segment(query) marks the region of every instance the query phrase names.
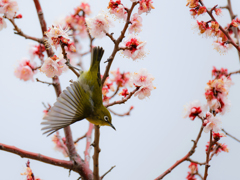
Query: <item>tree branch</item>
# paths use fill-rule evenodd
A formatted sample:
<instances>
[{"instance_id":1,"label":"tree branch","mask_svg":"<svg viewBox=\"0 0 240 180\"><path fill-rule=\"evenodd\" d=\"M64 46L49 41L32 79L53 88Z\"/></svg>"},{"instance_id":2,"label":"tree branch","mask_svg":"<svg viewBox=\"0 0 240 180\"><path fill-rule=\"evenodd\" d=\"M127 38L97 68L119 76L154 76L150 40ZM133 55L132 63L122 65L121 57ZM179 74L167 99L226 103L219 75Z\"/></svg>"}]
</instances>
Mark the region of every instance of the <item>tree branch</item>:
<instances>
[{"instance_id":1,"label":"tree branch","mask_svg":"<svg viewBox=\"0 0 240 180\"><path fill-rule=\"evenodd\" d=\"M168 174L176 167L180 164L188 159L189 159L190 155L191 157L193 153L194 154L196 148L199 140L201 136L203 130L203 126L201 126L200 130L197 137L195 141L193 140L194 143L190 151L182 158L175 163L168 169L162 174L155 179L156 180L160 180L162 179Z\"/></svg>"},{"instance_id":2,"label":"tree branch","mask_svg":"<svg viewBox=\"0 0 240 180\"><path fill-rule=\"evenodd\" d=\"M94 148L93 163L94 163L93 170L93 174L94 180L98 180L100 179L99 176L99 156L100 150L99 146L100 132L100 126L96 125L94 125L95 130L94 141Z\"/></svg>"},{"instance_id":3,"label":"tree branch","mask_svg":"<svg viewBox=\"0 0 240 180\"><path fill-rule=\"evenodd\" d=\"M93 124L89 122L89 128L86 134L86 148L84 153L85 159L85 163L89 168L90 154L90 150L92 137L92 133L94 126Z\"/></svg>"},{"instance_id":4,"label":"tree branch","mask_svg":"<svg viewBox=\"0 0 240 180\"><path fill-rule=\"evenodd\" d=\"M79 141L85 138L86 138L86 134L80 137L76 140L75 139L74 144L78 143Z\"/></svg>"},{"instance_id":5,"label":"tree branch","mask_svg":"<svg viewBox=\"0 0 240 180\"><path fill-rule=\"evenodd\" d=\"M239 47L233 40L230 36L227 31L225 31L223 27L218 23L219 25L219 29L225 34L228 39L228 40L240 53L240 48ZM213 21L217 22L214 16L213 15L211 9L210 11L206 8L207 12ZM199 0L200 4L205 7L206 7L204 4L202 0Z\"/></svg>"},{"instance_id":6,"label":"tree branch","mask_svg":"<svg viewBox=\"0 0 240 180\"><path fill-rule=\"evenodd\" d=\"M21 29L19 28L18 27L15 23L14 19L9 19L7 18L12 24L14 27L14 31L17 31L13 33L16 34L25 38L25 39L29 39L37 42L43 44L43 42L44 42L42 38L38 38L26 35L27 34L23 33Z\"/></svg>"},{"instance_id":7,"label":"tree branch","mask_svg":"<svg viewBox=\"0 0 240 180\"><path fill-rule=\"evenodd\" d=\"M131 107L128 112L127 112L123 114L119 114L108 108L109 111L113 114L117 116L123 117L124 116L129 116L131 111L134 109Z\"/></svg>"},{"instance_id":8,"label":"tree branch","mask_svg":"<svg viewBox=\"0 0 240 180\"><path fill-rule=\"evenodd\" d=\"M49 164L65 168L70 169L72 169L77 172L76 169L73 169L74 166L73 163L74 162L62 160L57 159L42 155L38 153L35 153L23 150L18 148L14 146L10 146L5 144L0 143L0 150L1 150L12 153L18 155L23 158L27 158L35 160Z\"/></svg>"},{"instance_id":9,"label":"tree branch","mask_svg":"<svg viewBox=\"0 0 240 180\"><path fill-rule=\"evenodd\" d=\"M195 163L201 166L207 164L204 162L205 163L201 163L197 161L195 161L189 158L188 158L185 160L193 163Z\"/></svg>"},{"instance_id":10,"label":"tree branch","mask_svg":"<svg viewBox=\"0 0 240 180\"><path fill-rule=\"evenodd\" d=\"M230 134L223 129L221 129L226 135L230 137L239 142L240 142L240 140Z\"/></svg>"},{"instance_id":11,"label":"tree branch","mask_svg":"<svg viewBox=\"0 0 240 180\"><path fill-rule=\"evenodd\" d=\"M134 91L130 92L128 96L127 97L122 99L123 100L115 101L112 103L110 103L104 106L107 108L114 105L118 104L122 104L129 100L139 89L141 87L136 87L136 89Z\"/></svg>"},{"instance_id":12,"label":"tree branch","mask_svg":"<svg viewBox=\"0 0 240 180\"><path fill-rule=\"evenodd\" d=\"M122 31L121 32L121 33L117 40L116 41L113 37L111 38L107 33L107 37L108 35L112 40L114 43L115 44L114 47L113 51L111 55L108 59L108 64L106 68L105 72L102 79L102 83L103 85L106 79L109 75L109 73L111 66L112 63L116 54L119 50L119 45L122 41L125 36L125 34L130 22L130 18L133 10L134 8L138 3L139 2L133 2L131 7L129 11L128 12L128 13L125 25Z\"/></svg>"},{"instance_id":13,"label":"tree branch","mask_svg":"<svg viewBox=\"0 0 240 180\"><path fill-rule=\"evenodd\" d=\"M101 176L101 180L110 172L113 170L111 169L113 169L117 166L115 165L111 167L106 173Z\"/></svg>"},{"instance_id":14,"label":"tree branch","mask_svg":"<svg viewBox=\"0 0 240 180\"><path fill-rule=\"evenodd\" d=\"M210 130L210 139L209 146L208 150L206 154L206 163L205 167L204 180L206 180L208 175L208 168L210 167L209 163L211 148L213 143L212 142L212 130Z\"/></svg>"},{"instance_id":15,"label":"tree branch","mask_svg":"<svg viewBox=\"0 0 240 180\"><path fill-rule=\"evenodd\" d=\"M36 77L36 81L39 82L43 83L44 84L48 84L48 86L52 85L55 86L56 84L43 81L42 81L37 78Z\"/></svg>"}]
</instances>

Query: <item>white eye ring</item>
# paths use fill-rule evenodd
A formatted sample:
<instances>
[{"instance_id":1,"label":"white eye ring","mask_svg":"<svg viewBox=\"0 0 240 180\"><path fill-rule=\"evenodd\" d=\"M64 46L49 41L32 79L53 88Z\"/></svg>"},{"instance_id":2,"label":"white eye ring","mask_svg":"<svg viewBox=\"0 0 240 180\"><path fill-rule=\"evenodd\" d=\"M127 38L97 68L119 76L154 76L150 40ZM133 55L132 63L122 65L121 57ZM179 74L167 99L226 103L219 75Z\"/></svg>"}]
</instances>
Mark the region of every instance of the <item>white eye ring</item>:
<instances>
[{"instance_id":1,"label":"white eye ring","mask_svg":"<svg viewBox=\"0 0 240 180\"><path fill-rule=\"evenodd\" d=\"M109 119L108 116L104 116L104 119L107 123Z\"/></svg>"}]
</instances>

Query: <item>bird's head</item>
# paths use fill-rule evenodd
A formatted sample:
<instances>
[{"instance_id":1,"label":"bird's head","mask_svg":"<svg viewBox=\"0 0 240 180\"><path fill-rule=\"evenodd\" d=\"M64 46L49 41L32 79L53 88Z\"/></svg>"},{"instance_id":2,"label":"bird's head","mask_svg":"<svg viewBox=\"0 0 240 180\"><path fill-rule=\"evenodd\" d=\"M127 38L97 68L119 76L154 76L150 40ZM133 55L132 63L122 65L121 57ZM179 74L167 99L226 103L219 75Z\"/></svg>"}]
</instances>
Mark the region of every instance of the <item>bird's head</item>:
<instances>
[{"instance_id":1,"label":"bird's head","mask_svg":"<svg viewBox=\"0 0 240 180\"><path fill-rule=\"evenodd\" d=\"M112 124L112 118L110 113L107 108L103 106L103 108L101 108L101 117L100 118L102 122L102 125L109 126L110 126L115 130L116 130L114 126Z\"/></svg>"}]
</instances>

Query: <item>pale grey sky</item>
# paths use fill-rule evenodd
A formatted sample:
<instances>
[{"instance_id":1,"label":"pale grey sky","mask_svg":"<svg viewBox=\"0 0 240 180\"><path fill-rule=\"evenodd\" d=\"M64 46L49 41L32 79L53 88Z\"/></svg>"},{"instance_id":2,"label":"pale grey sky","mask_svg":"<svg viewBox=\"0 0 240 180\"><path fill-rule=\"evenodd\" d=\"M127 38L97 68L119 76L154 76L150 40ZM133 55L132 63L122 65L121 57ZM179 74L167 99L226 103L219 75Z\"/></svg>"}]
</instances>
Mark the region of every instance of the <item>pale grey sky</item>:
<instances>
[{"instance_id":1,"label":"pale grey sky","mask_svg":"<svg viewBox=\"0 0 240 180\"><path fill-rule=\"evenodd\" d=\"M120 66L120 70L133 72L145 67L155 78L154 83L157 88L148 99L142 101L134 97L124 105L118 105L113 108L116 112L126 112L132 104L135 107L130 116L122 118L113 115L113 123L117 131L107 127L101 128L100 174L105 173L111 166L116 165L115 169L103 179L108 180L151 180L158 176L189 151L192 145L191 139L195 139L201 124L199 120L192 121L188 119L183 119L183 106L189 102L196 100L206 103L204 96L204 89L207 83L211 78L211 71L213 66L227 68L231 71L239 70L239 62L236 50L232 49L225 55L221 55L213 49L212 40L201 37L191 29L194 21L189 14L189 9L185 6L186 0L175 1L171 0L165 1L153 0L156 9L147 15L143 14L143 30L139 35L142 40L147 41L146 47L150 52L144 60L133 61L118 54L112 66L112 71ZM15 146L26 150L57 158L64 159L62 154L53 150L53 144L50 138L42 135L40 124L42 120L43 110L42 102L54 103L56 99L53 88L37 82L22 82L14 76L14 68L22 57L29 57L27 46L32 42L21 37L13 34L12 25L8 22L8 27L0 32L0 47L1 51L0 56L2 64L0 80L1 87L0 104L1 113L0 142ZM230 149L230 153L221 153L212 160L209 172L209 180L239 179L239 157L240 144L228 137L222 139L221 143L226 143ZM239 105L240 75L234 75L232 78L235 85L231 87L229 96L232 106L229 111L222 118L222 126L228 131L240 139ZM38 19L33 1L18 0L20 12L24 18L16 21L20 28L27 34L41 38L41 34ZM25 179L20 175L24 170L27 159L23 159L16 155L0 151L0 158L1 180ZM70 0L54 0L50 1L40 0L48 26L52 24L58 17L68 15L81 2ZM53 179L63 180L68 179L77 179L78 175L73 172L68 178L68 170L39 162L30 160L34 174L44 180ZM189 162L184 162L163 179L168 180L175 180L186 179ZM208 140L208 134L203 133L196 152L192 158L201 162L205 162L205 146ZM71 126L74 138L80 137L88 130L88 121L82 121ZM94 45L102 46L105 50L104 59L108 59L113 47L108 37L95 41ZM108 0L89 0L94 16L101 10L106 10ZM61 84L63 89L68 85L70 79L75 79L75 75L69 71L60 77ZM216 4L225 5L227 0L211 0L204 3L210 8ZM217 19L223 26L230 21L228 13L224 11L223 16ZM115 37L119 34L123 24L115 20L115 26L112 30ZM239 14L240 1L232 0L235 14ZM82 155L85 148L85 139L78 144L78 152ZM35 76L42 80L51 81L44 74L39 73ZM88 40L82 40L82 45L88 48ZM84 66L88 67L88 56L86 56ZM123 0L124 4L130 5L130 0ZM200 167L199 173L204 173L204 167ZM207 15L199 19L210 20ZM101 68L102 73L106 65L102 63Z\"/></svg>"}]
</instances>

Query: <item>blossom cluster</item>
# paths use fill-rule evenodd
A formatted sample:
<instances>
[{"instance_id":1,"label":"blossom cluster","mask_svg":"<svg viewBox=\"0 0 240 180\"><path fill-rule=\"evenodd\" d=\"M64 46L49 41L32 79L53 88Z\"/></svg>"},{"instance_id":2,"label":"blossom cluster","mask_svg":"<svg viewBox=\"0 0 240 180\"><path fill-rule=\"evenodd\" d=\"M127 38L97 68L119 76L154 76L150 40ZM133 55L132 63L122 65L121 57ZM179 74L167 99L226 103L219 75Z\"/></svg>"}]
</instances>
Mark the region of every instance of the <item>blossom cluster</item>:
<instances>
[{"instance_id":1,"label":"blossom cluster","mask_svg":"<svg viewBox=\"0 0 240 180\"><path fill-rule=\"evenodd\" d=\"M39 178L34 176L34 175L31 168L30 167L30 161L28 160L26 164L27 168L26 166L26 169L24 173L21 173L21 175L25 175L26 176L26 180L42 180Z\"/></svg>"},{"instance_id":2,"label":"blossom cluster","mask_svg":"<svg viewBox=\"0 0 240 180\"><path fill-rule=\"evenodd\" d=\"M154 78L151 74L150 75L146 69L140 69L139 72L131 73L130 72L120 73L119 67L116 71L111 71L113 78L107 78L107 79L104 84L102 90L103 97L103 101L108 104L109 100L113 97L108 95L110 91L115 92L115 95L122 87L122 89L118 95L125 97L129 96L129 92L127 88L130 88L134 86L140 88L135 92L134 96L138 96L138 98L142 100L143 99L150 96L151 95L151 91L156 88L153 86L153 82ZM114 84L117 88L116 90L114 86Z\"/></svg>"},{"instance_id":3,"label":"blossom cluster","mask_svg":"<svg viewBox=\"0 0 240 180\"><path fill-rule=\"evenodd\" d=\"M21 80L25 81L32 80L33 82L33 75L36 74L37 70L36 67L37 67L35 62L26 58L24 58L18 63L20 64L16 67L14 72L15 76Z\"/></svg>"},{"instance_id":4,"label":"blossom cluster","mask_svg":"<svg viewBox=\"0 0 240 180\"><path fill-rule=\"evenodd\" d=\"M3 14L3 16L2 16L0 16L0 31L4 28L8 27L7 26L6 22L3 17L4 16L5 17L9 19L17 18L21 18L23 16L20 14L16 16L16 14L19 8L18 9L18 5L16 1L10 0L0 0L0 14Z\"/></svg>"},{"instance_id":5,"label":"blossom cluster","mask_svg":"<svg viewBox=\"0 0 240 180\"><path fill-rule=\"evenodd\" d=\"M196 174L197 172L198 174L198 164L191 162L189 166L187 167L191 170L188 172L188 174L186 178L188 180L197 180L195 176Z\"/></svg>"},{"instance_id":6,"label":"blossom cluster","mask_svg":"<svg viewBox=\"0 0 240 180\"><path fill-rule=\"evenodd\" d=\"M211 80L207 83L207 87L205 89L205 94L204 94L207 101L207 105L201 105L200 101L195 101L186 106L185 111L185 118L188 117L192 120L194 120L197 116L203 120L204 131L208 133L211 129L212 130L217 134L220 130L220 126L221 122L219 117L215 115L220 114L222 115L229 109L230 103L227 96L228 96L229 89L231 85L233 85L232 81L228 73L227 69L222 68L219 70L214 67L213 66L212 74L214 78L215 79Z\"/></svg>"},{"instance_id":7,"label":"blossom cluster","mask_svg":"<svg viewBox=\"0 0 240 180\"><path fill-rule=\"evenodd\" d=\"M64 157L68 157L68 152L66 146L66 139L65 137L61 138L58 131L53 135L52 140L55 145L54 149L57 151L61 152L64 156Z\"/></svg>"},{"instance_id":8,"label":"blossom cluster","mask_svg":"<svg viewBox=\"0 0 240 180\"><path fill-rule=\"evenodd\" d=\"M227 51L233 47L225 33L220 29L220 26L217 21L215 21L211 20L206 22L204 21L198 21L197 19L196 25L192 28L195 29L198 33L198 34L203 36L204 37L214 37L215 39L213 43L214 49L218 51L220 54L224 54L228 52ZM194 19L198 16L206 13L207 12L207 8L206 7L201 5L198 0L187 0L187 5L190 9L190 13L191 15ZM235 27L239 27L240 21L237 17L235 20L234 18L230 24L229 24L224 28L234 42L235 44L237 40L234 36L233 29L231 28ZM217 16L221 15L223 11L219 8L214 7L213 10Z\"/></svg>"}]
</instances>

